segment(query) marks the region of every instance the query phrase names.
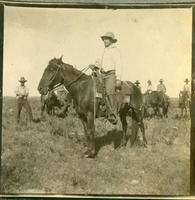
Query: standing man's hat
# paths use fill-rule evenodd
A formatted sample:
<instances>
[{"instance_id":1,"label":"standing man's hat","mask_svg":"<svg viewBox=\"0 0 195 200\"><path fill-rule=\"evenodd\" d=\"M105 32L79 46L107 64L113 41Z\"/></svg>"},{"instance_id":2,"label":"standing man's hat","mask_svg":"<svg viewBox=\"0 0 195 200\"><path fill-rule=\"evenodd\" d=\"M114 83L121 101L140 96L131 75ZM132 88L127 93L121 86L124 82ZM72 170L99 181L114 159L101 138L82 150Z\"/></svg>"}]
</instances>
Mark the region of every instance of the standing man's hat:
<instances>
[{"instance_id":1,"label":"standing man's hat","mask_svg":"<svg viewBox=\"0 0 195 200\"><path fill-rule=\"evenodd\" d=\"M148 80L147 83L151 83L151 80Z\"/></svg>"},{"instance_id":2,"label":"standing man's hat","mask_svg":"<svg viewBox=\"0 0 195 200\"><path fill-rule=\"evenodd\" d=\"M135 83L136 84L140 84L140 83L137 79Z\"/></svg>"},{"instance_id":3,"label":"standing man's hat","mask_svg":"<svg viewBox=\"0 0 195 200\"><path fill-rule=\"evenodd\" d=\"M24 77L21 77L19 81L19 82L23 82L23 83L27 81Z\"/></svg>"},{"instance_id":4,"label":"standing man's hat","mask_svg":"<svg viewBox=\"0 0 195 200\"><path fill-rule=\"evenodd\" d=\"M186 77L185 82L189 82L188 77L187 79Z\"/></svg>"},{"instance_id":5,"label":"standing man's hat","mask_svg":"<svg viewBox=\"0 0 195 200\"><path fill-rule=\"evenodd\" d=\"M162 77L159 81L159 82L163 82L163 81Z\"/></svg>"},{"instance_id":6,"label":"standing man's hat","mask_svg":"<svg viewBox=\"0 0 195 200\"><path fill-rule=\"evenodd\" d=\"M114 34L112 32L108 32L106 33L102 36L101 37L102 40L104 40L104 38L108 38L112 40L114 44L116 41L117 43L117 39L116 39Z\"/></svg>"}]
</instances>

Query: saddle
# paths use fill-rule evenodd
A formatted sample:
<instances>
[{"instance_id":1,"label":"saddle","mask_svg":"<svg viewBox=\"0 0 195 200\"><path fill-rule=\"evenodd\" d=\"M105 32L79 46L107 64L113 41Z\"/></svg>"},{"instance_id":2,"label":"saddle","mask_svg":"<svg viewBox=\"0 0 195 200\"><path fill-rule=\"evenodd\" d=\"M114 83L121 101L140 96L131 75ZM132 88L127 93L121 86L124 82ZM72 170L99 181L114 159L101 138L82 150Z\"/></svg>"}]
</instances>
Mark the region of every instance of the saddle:
<instances>
[{"instance_id":1,"label":"saddle","mask_svg":"<svg viewBox=\"0 0 195 200\"><path fill-rule=\"evenodd\" d=\"M103 75L98 71L93 71L92 76L92 80L93 78L95 92L96 98L104 99L106 96L105 83L104 85ZM130 103L130 97L133 92L132 83L128 81L124 81L126 82L122 82L121 86L115 88L117 99L120 99L120 101L122 97L124 103Z\"/></svg>"}]
</instances>

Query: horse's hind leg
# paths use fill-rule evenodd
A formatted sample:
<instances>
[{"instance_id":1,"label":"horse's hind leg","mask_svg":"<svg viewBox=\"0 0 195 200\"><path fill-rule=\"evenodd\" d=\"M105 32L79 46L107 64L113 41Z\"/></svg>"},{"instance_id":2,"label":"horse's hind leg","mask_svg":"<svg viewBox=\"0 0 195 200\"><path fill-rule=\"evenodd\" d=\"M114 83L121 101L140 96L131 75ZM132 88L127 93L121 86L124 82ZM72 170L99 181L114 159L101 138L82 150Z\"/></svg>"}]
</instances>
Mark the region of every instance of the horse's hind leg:
<instances>
[{"instance_id":1,"label":"horse's hind leg","mask_svg":"<svg viewBox=\"0 0 195 200\"><path fill-rule=\"evenodd\" d=\"M138 123L140 129L142 134L143 143L142 143L145 147L147 143L147 142L145 134L145 127L143 121L142 113L140 111L136 111L138 112L135 112L135 120L133 120L134 124L135 128L136 127L136 123ZM138 133L138 130L137 131ZM137 133L136 134L137 136Z\"/></svg>"},{"instance_id":2,"label":"horse's hind leg","mask_svg":"<svg viewBox=\"0 0 195 200\"><path fill-rule=\"evenodd\" d=\"M132 119L132 125L131 132L130 143L131 141L131 146L133 146L138 137L138 133L139 127L138 122L136 120Z\"/></svg>"},{"instance_id":3,"label":"horse's hind leg","mask_svg":"<svg viewBox=\"0 0 195 200\"><path fill-rule=\"evenodd\" d=\"M183 109L185 108L181 108L181 117L179 118L183 118Z\"/></svg>"},{"instance_id":4,"label":"horse's hind leg","mask_svg":"<svg viewBox=\"0 0 195 200\"><path fill-rule=\"evenodd\" d=\"M145 127L143 121L144 120L141 120L140 125L140 129L142 133L143 141L143 145L146 146L147 144L147 142L145 134Z\"/></svg>"},{"instance_id":5,"label":"horse's hind leg","mask_svg":"<svg viewBox=\"0 0 195 200\"><path fill-rule=\"evenodd\" d=\"M184 116L186 119L187 115L187 107L183 108L185 109L185 114Z\"/></svg>"}]
</instances>

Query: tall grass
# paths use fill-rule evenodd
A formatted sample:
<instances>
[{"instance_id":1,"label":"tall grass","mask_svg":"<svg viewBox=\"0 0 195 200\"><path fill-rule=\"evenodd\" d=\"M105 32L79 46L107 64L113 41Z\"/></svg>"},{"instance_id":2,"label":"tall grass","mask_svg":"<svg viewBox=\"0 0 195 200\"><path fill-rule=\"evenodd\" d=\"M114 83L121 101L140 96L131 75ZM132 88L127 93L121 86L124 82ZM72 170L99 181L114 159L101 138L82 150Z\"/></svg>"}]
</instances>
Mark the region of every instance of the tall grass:
<instances>
[{"instance_id":1,"label":"tall grass","mask_svg":"<svg viewBox=\"0 0 195 200\"><path fill-rule=\"evenodd\" d=\"M24 111L22 111L22 117L20 126L16 124L15 115L15 100L11 98L4 98L3 103L2 138L2 173L1 180L2 182L1 193L21 193L79 194L156 194L185 195L189 194L189 173L190 151L190 123L189 119L185 119L177 120L174 116L179 113L176 100L172 101L168 118L160 120L154 119L144 121L146 128L146 135L148 142L147 149L136 145L131 148L129 142L126 148L116 148L121 136L120 131L113 131L114 126L100 119L96 120L96 142L99 149L97 157L93 159L83 158L82 153L85 149L83 145L84 137L83 129L80 121L74 114L70 114L64 119L53 117L48 117L39 123L28 124ZM33 110L33 114L35 118L40 118L40 104L39 99L34 98L29 100ZM118 130L122 127L118 124Z\"/></svg>"}]
</instances>

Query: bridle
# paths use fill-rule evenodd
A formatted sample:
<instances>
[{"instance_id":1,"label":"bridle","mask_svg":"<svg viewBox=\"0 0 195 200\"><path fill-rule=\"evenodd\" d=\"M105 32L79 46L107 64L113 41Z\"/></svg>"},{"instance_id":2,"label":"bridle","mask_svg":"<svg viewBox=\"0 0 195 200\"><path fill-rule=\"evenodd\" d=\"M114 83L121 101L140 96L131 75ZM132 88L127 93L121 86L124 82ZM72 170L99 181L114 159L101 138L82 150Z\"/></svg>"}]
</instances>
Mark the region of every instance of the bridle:
<instances>
[{"instance_id":1,"label":"bridle","mask_svg":"<svg viewBox=\"0 0 195 200\"><path fill-rule=\"evenodd\" d=\"M91 67L88 66L84 68L80 71L81 73L77 76L79 77L77 77L66 86L67 89L71 89L69 88L71 87L73 83L77 82L84 74L84 72L85 72ZM57 66L57 69L55 73L52 77L49 82L50 82L49 85L51 84L56 77L60 69L63 68L63 64L59 64L53 63L53 65Z\"/></svg>"},{"instance_id":2,"label":"bridle","mask_svg":"<svg viewBox=\"0 0 195 200\"><path fill-rule=\"evenodd\" d=\"M53 82L57 75L61 67L61 65L56 65L58 64L53 63L53 65L57 66L57 69L55 73L51 78L49 81L48 87L50 84L51 86L52 81ZM53 90L53 89L54 88L50 89Z\"/></svg>"}]
</instances>

